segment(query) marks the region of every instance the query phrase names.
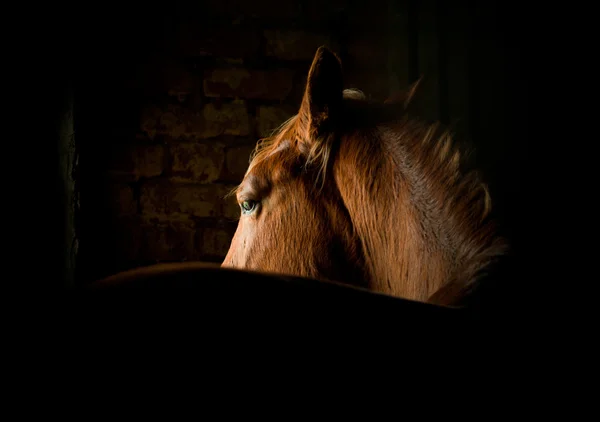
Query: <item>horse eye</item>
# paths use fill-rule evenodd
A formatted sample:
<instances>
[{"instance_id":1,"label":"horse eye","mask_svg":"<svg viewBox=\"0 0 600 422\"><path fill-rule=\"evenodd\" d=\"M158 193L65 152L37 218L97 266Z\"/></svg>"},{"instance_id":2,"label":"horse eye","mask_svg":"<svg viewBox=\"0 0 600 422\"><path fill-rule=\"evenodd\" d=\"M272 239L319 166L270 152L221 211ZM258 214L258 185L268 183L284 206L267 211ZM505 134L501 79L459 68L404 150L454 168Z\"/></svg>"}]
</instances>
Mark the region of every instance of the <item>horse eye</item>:
<instances>
[{"instance_id":1,"label":"horse eye","mask_svg":"<svg viewBox=\"0 0 600 422\"><path fill-rule=\"evenodd\" d=\"M257 202L255 201L250 200L246 200L241 203L242 212L245 214L247 214L251 212L256 208Z\"/></svg>"}]
</instances>

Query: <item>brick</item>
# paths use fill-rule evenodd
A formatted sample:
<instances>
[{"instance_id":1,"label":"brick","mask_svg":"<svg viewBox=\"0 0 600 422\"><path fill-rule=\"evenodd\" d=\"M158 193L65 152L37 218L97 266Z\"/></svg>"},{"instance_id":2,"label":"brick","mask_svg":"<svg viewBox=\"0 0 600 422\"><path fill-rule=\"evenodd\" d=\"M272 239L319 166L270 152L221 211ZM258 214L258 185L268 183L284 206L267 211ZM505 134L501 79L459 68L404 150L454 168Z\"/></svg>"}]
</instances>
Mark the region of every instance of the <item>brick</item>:
<instances>
[{"instance_id":1,"label":"brick","mask_svg":"<svg viewBox=\"0 0 600 422\"><path fill-rule=\"evenodd\" d=\"M227 150L226 157L226 166L228 178L241 182L249 165L249 159L252 152L254 150L254 146L248 145L243 146L233 147Z\"/></svg>"},{"instance_id":2,"label":"brick","mask_svg":"<svg viewBox=\"0 0 600 422\"><path fill-rule=\"evenodd\" d=\"M229 249L234 232L233 231L225 229L207 228L203 230L200 247L201 252L203 256L218 257L225 257Z\"/></svg>"},{"instance_id":3,"label":"brick","mask_svg":"<svg viewBox=\"0 0 600 422\"><path fill-rule=\"evenodd\" d=\"M215 194L211 191L210 186L206 187L198 185L171 185L164 183L145 185L141 188L140 202L142 214L145 218L154 218L160 220L168 219L175 220L187 220L191 217L209 217L217 215L219 211L218 203L216 201Z\"/></svg>"},{"instance_id":4,"label":"brick","mask_svg":"<svg viewBox=\"0 0 600 422\"><path fill-rule=\"evenodd\" d=\"M134 198L133 188L126 184L116 184L109 187L108 192L110 196L109 201L113 215L120 216L128 216L135 215L137 211L137 204Z\"/></svg>"},{"instance_id":5,"label":"brick","mask_svg":"<svg viewBox=\"0 0 600 422\"><path fill-rule=\"evenodd\" d=\"M366 69L380 69L384 70L387 68L388 56L387 34L372 31L365 33L361 33L359 37L351 37L347 44L347 49L348 59L344 62L345 68L356 67Z\"/></svg>"},{"instance_id":6,"label":"brick","mask_svg":"<svg viewBox=\"0 0 600 422\"><path fill-rule=\"evenodd\" d=\"M222 214L225 218L231 222L237 222L240 216L240 208L237 202L236 196L232 192L236 187L237 185L223 185L219 187L219 196L222 206Z\"/></svg>"},{"instance_id":7,"label":"brick","mask_svg":"<svg viewBox=\"0 0 600 422\"><path fill-rule=\"evenodd\" d=\"M195 248L196 229L194 222L165 221L157 222L149 222L139 218L128 218L117 219L110 232L111 242L110 247L106 252L120 266L136 267L141 263L163 261L179 261L195 259L199 256Z\"/></svg>"},{"instance_id":8,"label":"brick","mask_svg":"<svg viewBox=\"0 0 600 422\"><path fill-rule=\"evenodd\" d=\"M276 0L255 0L251 2L246 0L230 0L226 1L220 0L206 0L202 2L202 13L212 16L227 17L235 16L236 17L241 16L251 18L261 18L266 20L285 19L292 19L297 17L301 9L301 5L296 2L292 2Z\"/></svg>"},{"instance_id":9,"label":"brick","mask_svg":"<svg viewBox=\"0 0 600 422\"><path fill-rule=\"evenodd\" d=\"M229 69L214 69L206 72L204 83L204 91L206 96L211 97L232 98L253 99L276 100L282 100L286 98L292 90L294 78L294 72L289 69L281 69L265 71L263 70L249 70L241 68L231 68Z\"/></svg>"},{"instance_id":10,"label":"brick","mask_svg":"<svg viewBox=\"0 0 600 422\"><path fill-rule=\"evenodd\" d=\"M275 129L295 114L291 108L270 106L259 106L257 112L257 130L259 137L269 137Z\"/></svg>"},{"instance_id":11,"label":"brick","mask_svg":"<svg viewBox=\"0 0 600 422\"><path fill-rule=\"evenodd\" d=\"M305 15L310 21L317 21L334 20L339 19L340 13L349 10L348 6L349 0L329 0L325 2L322 0L303 0L303 7Z\"/></svg>"},{"instance_id":12,"label":"brick","mask_svg":"<svg viewBox=\"0 0 600 422\"><path fill-rule=\"evenodd\" d=\"M339 45L330 35L300 31L265 30L264 35L267 41L266 52L267 56L271 56L286 60L312 60L318 48L323 45L327 46L335 52L339 52Z\"/></svg>"},{"instance_id":13,"label":"brick","mask_svg":"<svg viewBox=\"0 0 600 422\"><path fill-rule=\"evenodd\" d=\"M182 100L194 93L201 93L201 77L198 75L193 73L183 65L181 63L173 62L169 62L165 67L165 72L164 76L165 90L169 96L174 96L181 100Z\"/></svg>"},{"instance_id":14,"label":"brick","mask_svg":"<svg viewBox=\"0 0 600 422\"><path fill-rule=\"evenodd\" d=\"M164 171L165 157L164 147L161 145L121 145L113 147L111 153L108 166L109 171L112 177L124 181L136 181L142 178L149 178L161 175Z\"/></svg>"},{"instance_id":15,"label":"brick","mask_svg":"<svg viewBox=\"0 0 600 422\"><path fill-rule=\"evenodd\" d=\"M260 36L258 31L251 28L242 28L232 25L215 26L197 25L181 25L179 29L179 50L180 54L190 57L200 57L211 56L233 58L247 58L256 56L260 47Z\"/></svg>"},{"instance_id":16,"label":"brick","mask_svg":"<svg viewBox=\"0 0 600 422\"><path fill-rule=\"evenodd\" d=\"M151 105L144 108L141 119L141 130L151 139L163 137L173 140L179 140L192 141L226 135L247 136L250 132L250 122L246 106L242 101L218 106L214 104L207 104L201 108L190 108L171 104L163 108Z\"/></svg>"},{"instance_id":17,"label":"brick","mask_svg":"<svg viewBox=\"0 0 600 422\"><path fill-rule=\"evenodd\" d=\"M389 0L369 0L369 3L347 0L303 0L303 7L306 19L312 22L321 22L325 21L334 22L338 21L342 12L345 17L345 22L349 27L349 32L358 31L365 33L379 27L386 26L389 18Z\"/></svg>"},{"instance_id":18,"label":"brick","mask_svg":"<svg viewBox=\"0 0 600 422\"><path fill-rule=\"evenodd\" d=\"M203 113L206 123L206 127L203 133L205 137L215 137L221 135L227 135L246 136L250 134L250 122L247 110L244 104L242 102L224 105L219 107L213 104L208 104L203 108Z\"/></svg>"},{"instance_id":19,"label":"brick","mask_svg":"<svg viewBox=\"0 0 600 422\"><path fill-rule=\"evenodd\" d=\"M172 173L171 180L178 182L212 183L219 178L223 169L225 158L224 148L223 144L218 143L210 145L193 143L179 143L171 146L172 166Z\"/></svg>"},{"instance_id":20,"label":"brick","mask_svg":"<svg viewBox=\"0 0 600 422\"><path fill-rule=\"evenodd\" d=\"M237 218L233 215L232 206L227 202L233 199L224 199L225 196L234 186L211 184L203 185L199 184L195 185L187 184L183 185L161 182L159 183L149 183L142 186L140 197L140 205L143 219L147 221L188 221L198 218L216 217Z\"/></svg>"},{"instance_id":21,"label":"brick","mask_svg":"<svg viewBox=\"0 0 600 422\"><path fill-rule=\"evenodd\" d=\"M138 218L130 216L114 219L114 224L109 231L112 243L107 249L107 253L111 253L117 260L133 262L139 260L140 249L143 245L143 233L141 222Z\"/></svg>"},{"instance_id":22,"label":"brick","mask_svg":"<svg viewBox=\"0 0 600 422\"><path fill-rule=\"evenodd\" d=\"M195 242L196 230L193 225L179 222L166 222L168 223L149 224L145 224L141 227L143 241L140 250L140 259L147 261L181 261L192 260L196 258Z\"/></svg>"},{"instance_id":23,"label":"brick","mask_svg":"<svg viewBox=\"0 0 600 422\"><path fill-rule=\"evenodd\" d=\"M193 94L201 94L202 90L202 76L193 73L191 69L183 63L160 55L156 55L151 57L145 62L138 65L135 81L135 86L145 95L150 96L167 94L182 101Z\"/></svg>"}]
</instances>

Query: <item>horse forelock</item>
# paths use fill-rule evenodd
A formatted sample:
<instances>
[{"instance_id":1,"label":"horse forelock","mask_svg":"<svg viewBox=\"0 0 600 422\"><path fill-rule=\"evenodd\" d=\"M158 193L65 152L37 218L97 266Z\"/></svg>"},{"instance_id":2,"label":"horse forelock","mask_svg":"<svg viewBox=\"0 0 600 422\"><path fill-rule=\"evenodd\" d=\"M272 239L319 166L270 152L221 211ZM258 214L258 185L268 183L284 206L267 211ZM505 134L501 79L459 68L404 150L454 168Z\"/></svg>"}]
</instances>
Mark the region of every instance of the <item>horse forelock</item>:
<instances>
[{"instance_id":1,"label":"horse forelock","mask_svg":"<svg viewBox=\"0 0 600 422\"><path fill-rule=\"evenodd\" d=\"M291 117L274 129L269 137L259 139L255 148L251 154L246 174L250 173L257 165L281 151L288 149L296 148L296 153L304 155L305 159L305 167L314 166L317 170L318 177L322 182L326 175L327 170L331 157L331 152L332 134L328 134L322 137L324 139L313 139L305 143L301 142L312 136L307 129L309 125L309 117L307 114L307 109L302 108L299 113ZM347 89L343 91L343 98L346 100L357 101L362 101L366 99L365 93L357 89ZM303 144L308 144L312 146L308 148L301 148ZM271 166L276 166L276 163L272 163Z\"/></svg>"}]
</instances>

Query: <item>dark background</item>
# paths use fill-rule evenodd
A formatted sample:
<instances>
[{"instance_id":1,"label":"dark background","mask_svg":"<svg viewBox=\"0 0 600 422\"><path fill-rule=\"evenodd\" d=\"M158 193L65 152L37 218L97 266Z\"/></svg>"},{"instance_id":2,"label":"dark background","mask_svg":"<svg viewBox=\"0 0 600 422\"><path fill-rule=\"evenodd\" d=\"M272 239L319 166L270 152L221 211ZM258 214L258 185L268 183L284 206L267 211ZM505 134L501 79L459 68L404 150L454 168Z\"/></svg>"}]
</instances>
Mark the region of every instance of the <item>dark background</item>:
<instances>
[{"instance_id":1,"label":"dark background","mask_svg":"<svg viewBox=\"0 0 600 422\"><path fill-rule=\"evenodd\" d=\"M242 178L251 146L262 136L296 110L313 53L320 44L328 45L342 57L347 86L361 89L371 98L382 100L425 74L422 96L418 106L424 118L454 125L458 136L473 143L503 223L518 249L526 246L523 233L528 182L524 170L528 162L529 125L528 121L530 32L535 30L524 11L507 2L427 1L292 1L235 1L175 2L140 5L99 4L48 6L31 25L39 36L34 65L40 87L35 117L39 123L23 154L35 155L29 173L34 205L25 218L20 240L15 244L29 270L45 276L37 280L44 286L84 283L121 270L160 261L201 260L218 262L223 258L235 227L236 208L221 197Z\"/></svg>"}]
</instances>

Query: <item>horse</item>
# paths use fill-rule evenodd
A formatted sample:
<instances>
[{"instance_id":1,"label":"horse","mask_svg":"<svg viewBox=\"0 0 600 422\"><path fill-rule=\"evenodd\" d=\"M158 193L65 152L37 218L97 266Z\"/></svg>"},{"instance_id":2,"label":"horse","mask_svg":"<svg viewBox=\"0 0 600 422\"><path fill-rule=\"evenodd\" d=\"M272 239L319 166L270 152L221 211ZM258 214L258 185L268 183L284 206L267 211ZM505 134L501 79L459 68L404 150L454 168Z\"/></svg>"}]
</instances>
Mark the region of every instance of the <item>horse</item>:
<instances>
[{"instance_id":1,"label":"horse","mask_svg":"<svg viewBox=\"0 0 600 422\"><path fill-rule=\"evenodd\" d=\"M492 216L489 190L477 169L467 168L466 150L460 149L453 133L439 122L427 122L411 115L409 111L418 83L413 85L406 93L383 102L369 101L359 89L344 89L342 64L338 56L324 45L317 49L310 68L298 112L273 132L271 136L258 140L243 180L231 193L239 204L240 214L237 227L221 267L337 281L386 295L439 305L455 306L472 292L486 273L508 250L508 241L499 233L497 221Z\"/></svg>"}]
</instances>

